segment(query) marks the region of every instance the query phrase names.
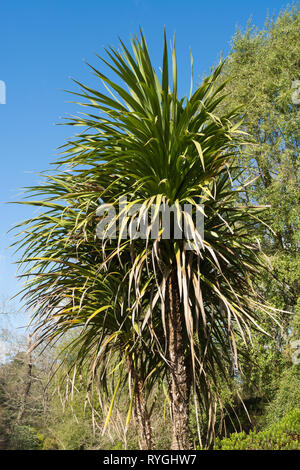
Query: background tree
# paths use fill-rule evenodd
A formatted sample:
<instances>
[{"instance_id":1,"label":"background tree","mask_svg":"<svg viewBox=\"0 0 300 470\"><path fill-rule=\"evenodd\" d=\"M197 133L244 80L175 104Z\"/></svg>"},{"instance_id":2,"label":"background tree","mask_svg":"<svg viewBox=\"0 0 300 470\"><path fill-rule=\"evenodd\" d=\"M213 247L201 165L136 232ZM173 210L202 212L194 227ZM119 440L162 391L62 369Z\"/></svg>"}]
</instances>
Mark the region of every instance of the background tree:
<instances>
[{"instance_id":1,"label":"background tree","mask_svg":"<svg viewBox=\"0 0 300 470\"><path fill-rule=\"evenodd\" d=\"M299 104L293 100L293 83L300 78L300 66L299 57L300 53L299 36L300 17L299 8L295 7L284 11L275 19L267 19L264 29L260 30L249 24L244 32L237 31L232 41L232 49L227 61L226 74L234 77L227 85L226 91L230 93L231 104L242 104L244 118L242 127L254 137L255 145L240 149L239 162L246 169L242 176L258 177L247 189L245 196L246 200L271 206L264 216L272 230L265 228L261 234L261 240L264 251L268 254L274 267L272 273L265 273L264 279L266 292L273 303L287 310L293 311L299 297L299 198Z\"/></svg>"},{"instance_id":2,"label":"background tree","mask_svg":"<svg viewBox=\"0 0 300 470\"><path fill-rule=\"evenodd\" d=\"M264 220L270 228L261 225L257 233L264 251L268 256L273 267L272 271L263 271L257 289L264 293L273 306L290 311L296 315L299 310L300 276L299 253L299 114L300 106L293 99L293 83L300 78L300 54L299 35L300 17L299 8L295 6L282 11L277 18L268 18L262 31L249 22L244 32L238 30L232 40L232 48L227 60L223 77L232 76L232 80L227 83L226 90L230 96L231 105L243 104L243 120L242 129L253 136L254 146L240 147L238 156L239 164L246 169L241 176L241 182L248 177L257 177L245 190L243 201L269 205L269 209L264 214ZM265 337L256 337L251 352L253 361L244 365L244 398L257 399L257 407L252 416L257 412L261 414L263 407L273 396L277 388L283 369L289 367L291 363L285 354L291 339L300 338L291 315L284 315L281 319L282 329L273 324L266 326L273 338L269 340Z\"/></svg>"}]
</instances>

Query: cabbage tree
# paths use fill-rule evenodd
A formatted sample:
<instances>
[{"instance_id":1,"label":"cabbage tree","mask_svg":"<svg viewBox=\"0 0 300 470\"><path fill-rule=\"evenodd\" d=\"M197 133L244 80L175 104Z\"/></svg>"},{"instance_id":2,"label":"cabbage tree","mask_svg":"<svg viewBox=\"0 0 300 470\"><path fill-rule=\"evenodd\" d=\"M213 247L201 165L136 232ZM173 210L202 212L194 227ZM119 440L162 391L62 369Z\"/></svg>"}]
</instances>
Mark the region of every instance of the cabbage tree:
<instances>
[{"instance_id":1,"label":"cabbage tree","mask_svg":"<svg viewBox=\"0 0 300 470\"><path fill-rule=\"evenodd\" d=\"M173 43L170 60L165 34L161 71L155 71L150 59L143 33L132 41L132 53L121 40L121 51L110 48L106 50L108 58L101 60L118 78L114 81L92 66L92 70L106 88L103 92L80 83L79 96L86 112L69 120L69 124L83 127L84 131L66 144L63 155L58 164L68 166L65 174L49 176L49 185L33 188L42 197L30 202L48 210L28 223L23 243L26 249L22 262L28 263L33 279L25 289L26 300L37 308L42 332L46 321L54 337L68 325L82 324L81 311L88 326L99 320L99 349L108 310L115 322L114 300L121 305L119 331L115 339L130 325L128 333L135 338L130 347L136 358L139 344L146 360L152 362L147 372L150 377L159 370L168 376L172 429L172 449L186 449L190 448L189 427L189 408L192 395L208 414L210 437L213 433L217 398L217 378L219 373L227 374L228 366L238 368L238 337L246 343L251 340L251 328L260 329L259 316L267 313L272 315L272 310L265 306L255 287L255 279L262 265L262 257L255 236L262 208L238 204L238 196L245 188L237 185L237 152L245 137L236 121L238 110L217 114L218 105L225 97L223 91L226 83L219 84L222 63L213 70L194 91L192 79L189 97L178 97L176 51ZM98 276L111 277L117 272L121 276L107 307L102 301L102 292L92 288ZM76 308L62 306L67 284L70 292L77 282L68 275L74 271L82 271L82 282L77 292ZM64 327L60 331L56 319L56 308L60 308ZM85 308L87 304L94 307L87 315ZM135 362L142 370L144 366L139 360Z\"/></svg>"}]
</instances>

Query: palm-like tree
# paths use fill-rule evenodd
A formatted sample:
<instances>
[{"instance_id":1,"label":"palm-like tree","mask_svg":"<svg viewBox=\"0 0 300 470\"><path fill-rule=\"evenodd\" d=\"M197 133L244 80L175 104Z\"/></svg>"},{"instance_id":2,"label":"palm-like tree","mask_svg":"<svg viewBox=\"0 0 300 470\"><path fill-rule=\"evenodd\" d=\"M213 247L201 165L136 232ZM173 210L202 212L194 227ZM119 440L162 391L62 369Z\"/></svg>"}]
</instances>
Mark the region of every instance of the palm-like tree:
<instances>
[{"instance_id":1,"label":"palm-like tree","mask_svg":"<svg viewBox=\"0 0 300 470\"><path fill-rule=\"evenodd\" d=\"M134 337L127 363L129 370L135 363L134 374L139 384L142 357L150 363L149 374L163 361L164 366L159 369L168 372L172 422L172 449L189 449L189 405L192 392L207 410L212 431L214 421L216 377L220 371L226 375L226 364L238 364L237 335L247 342L251 327L259 328L259 315L270 311L259 298L252 283L261 266L258 247L253 241L259 220L258 213L262 208L241 206L237 202L238 193L244 189L236 186L235 157L242 135L236 122L237 110L222 116L215 114L219 104L224 98L222 91L226 83L216 85L222 69L222 63L202 83L188 98L179 99L177 92L177 70L175 44L172 49L172 71L170 75L166 35L164 39L163 62L160 81L151 63L143 33L132 41L133 55L121 41L122 52L112 49L106 50L111 62L101 59L123 81L127 88L123 87L92 67L95 75L101 79L110 94L105 94L80 84L81 92L76 94L85 99L83 105L90 108L83 116L70 119L70 125L83 126L87 129L67 144L64 157L57 163L70 165L67 173L49 178L50 184L35 189L43 195L43 201L35 201L37 205L49 208L47 214L39 215L29 223L24 242L27 250L22 262L33 264L34 281L26 288L27 299L36 306L38 302L43 327L55 335L65 331L65 322L73 326L82 324L81 311L89 325L98 318L105 318L109 308L115 323L117 314L114 306L119 302L120 322L116 338L121 336L128 326L128 334ZM106 227L106 235L112 226L116 225L116 238L96 238L97 206L118 208L121 198L124 204ZM115 286L108 305L103 304L101 290L93 289L93 281L101 275L108 279L118 271L121 275L120 290ZM174 219L184 226L189 236L181 239L176 237L172 227L169 235L160 210L167 207L174 209ZM67 284L70 291L78 284L69 272L82 273L82 281L78 288L76 309L62 304ZM143 239L130 236L133 227L140 228L151 207L152 211L150 223ZM101 319L92 337L100 349L106 323ZM204 233L195 223L196 217L204 214ZM61 330L54 311L61 310ZM159 227L154 238L149 229ZM125 238L125 228L129 226L129 237ZM144 387L144 375L140 389Z\"/></svg>"}]
</instances>

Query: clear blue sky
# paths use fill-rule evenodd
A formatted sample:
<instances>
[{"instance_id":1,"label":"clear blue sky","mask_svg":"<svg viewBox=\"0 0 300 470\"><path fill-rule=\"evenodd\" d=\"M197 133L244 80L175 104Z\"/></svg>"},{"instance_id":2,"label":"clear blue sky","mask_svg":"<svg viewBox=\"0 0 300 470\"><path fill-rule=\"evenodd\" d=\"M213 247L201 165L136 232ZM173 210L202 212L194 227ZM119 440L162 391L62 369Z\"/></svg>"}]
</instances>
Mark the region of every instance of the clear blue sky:
<instances>
[{"instance_id":1,"label":"clear blue sky","mask_svg":"<svg viewBox=\"0 0 300 470\"><path fill-rule=\"evenodd\" d=\"M196 81L219 59L221 50L226 55L230 48L230 41L237 26L244 28L250 16L260 29L263 25L268 11L276 16L286 3L281 0L224 1L180 0L113 0L109 1L79 0L2 0L0 10L0 80L5 81L7 89L7 103L0 106L0 149L1 165L0 208L0 301L14 294L20 287L20 282L16 280L12 252L6 249L13 239L7 233L10 227L33 213L33 209L15 205L6 205L5 202L20 199L22 187L39 182L37 171L49 169L49 163L55 159L56 150L72 133L72 129L64 126L56 126L62 116L78 111L78 107L69 103L70 98L62 89L76 89L69 77L73 77L84 83L95 85L95 81L84 61L97 65L96 53L102 55L105 45L118 46L118 36L128 43L131 35L137 34L140 24L145 32L154 65L158 68L161 64L163 27L166 27L170 39L176 32L176 45L178 56L180 89L183 94L188 93L190 65L189 52L190 47L194 58L194 73ZM16 322L17 326L24 323L24 316L20 315ZM19 302L14 301L15 308L19 308Z\"/></svg>"}]
</instances>

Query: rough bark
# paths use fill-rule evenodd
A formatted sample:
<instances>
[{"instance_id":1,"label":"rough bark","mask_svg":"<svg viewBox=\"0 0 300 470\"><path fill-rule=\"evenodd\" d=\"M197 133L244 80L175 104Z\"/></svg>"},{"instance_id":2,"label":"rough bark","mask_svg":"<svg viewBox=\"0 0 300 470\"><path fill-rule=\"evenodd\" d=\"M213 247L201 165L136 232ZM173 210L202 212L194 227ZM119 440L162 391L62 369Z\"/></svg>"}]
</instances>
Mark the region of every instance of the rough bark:
<instances>
[{"instance_id":1,"label":"rough bark","mask_svg":"<svg viewBox=\"0 0 300 470\"><path fill-rule=\"evenodd\" d=\"M183 335L183 322L181 310L178 284L176 270L170 276L167 283L166 294L166 314L168 359L170 363L170 385L169 383L171 405L172 425L172 440L171 449L180 450L186 450L190 449L189 434L189 410L190 388L190 376L187 365L187 361L184 354Z\"/></svg>"},{"instance_id":2,"label":"rough bark","mask_svg":"<svg viewBox=\"0 0 300 470\"><path fill-rule=\"evenodd\" d=\"M139 434L139 438L140 446L141 450L149 450L154 449L154 444L149 414L146 407L145 396L144 385L142 380L137 380L135 386L135 394L134 399L135 409L135 413L138 424Z\"/></svg>"},{"instance_id":3,"label":"rough bark","mask_svg":"<svg viewBox=\"0 0 300 470\"><path fill-rule=\"evenodd\" d=\"M150 417L147 409L145 396L144 381L141 375L134 369L133 363L129 358L128 363L129 369L131 373L131 377L133 388L134 397L133 401L134 405L134 412L135 418L137 422L138 427L139 443L141 450L151 450L155 448L152 432Z\"/></svg>"}]
</instances>

